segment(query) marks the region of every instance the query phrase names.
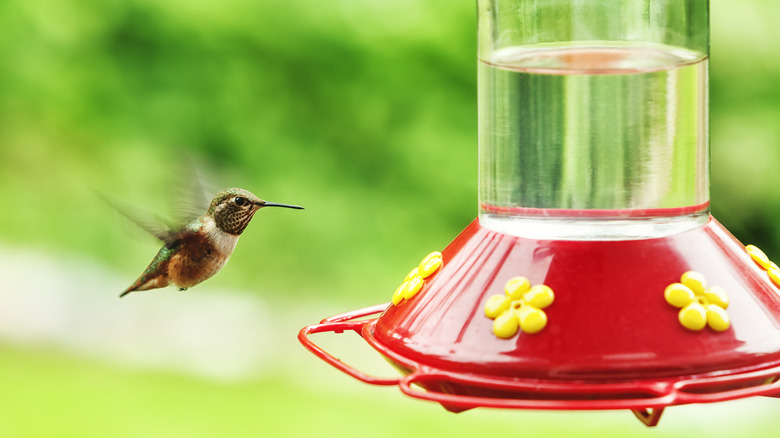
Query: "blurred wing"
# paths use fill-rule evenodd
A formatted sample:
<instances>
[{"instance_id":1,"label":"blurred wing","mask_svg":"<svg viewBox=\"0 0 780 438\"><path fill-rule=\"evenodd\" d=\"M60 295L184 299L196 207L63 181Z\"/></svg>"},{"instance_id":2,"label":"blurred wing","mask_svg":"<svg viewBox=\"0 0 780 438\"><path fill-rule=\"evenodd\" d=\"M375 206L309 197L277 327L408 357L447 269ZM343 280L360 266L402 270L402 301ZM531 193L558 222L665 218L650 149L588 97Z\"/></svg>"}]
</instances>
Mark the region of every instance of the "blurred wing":
<instances>
[{"instance_id":1,"label":"blurred wing","mask_svg":"<svg viewBox=\"0 0 780 438\"><path fill-rule=\"evenodd\" d=\"M207 185L200 175L194 162L189 158L180 163L181 170L177 174L177 180L172 184L175 188L171 202L171 206L174 222L179 225L184 225L190 223L205 213L208 209L213 196L208 189Z\"/></svg>"},{"instance_id":2,"label":"blurred wing","mask_svg":"<svg viewBox=\"0 0 780 438\"><path fill-rule=\"evenodd\" d=\"M164 241L167 246L171 246L179 239L179 233L170 226L160 217L144 211L138 208L111 198L104 194L98 192L98 195L107 203L128 219L160 240Z\"/></svg>"}]
</instances>

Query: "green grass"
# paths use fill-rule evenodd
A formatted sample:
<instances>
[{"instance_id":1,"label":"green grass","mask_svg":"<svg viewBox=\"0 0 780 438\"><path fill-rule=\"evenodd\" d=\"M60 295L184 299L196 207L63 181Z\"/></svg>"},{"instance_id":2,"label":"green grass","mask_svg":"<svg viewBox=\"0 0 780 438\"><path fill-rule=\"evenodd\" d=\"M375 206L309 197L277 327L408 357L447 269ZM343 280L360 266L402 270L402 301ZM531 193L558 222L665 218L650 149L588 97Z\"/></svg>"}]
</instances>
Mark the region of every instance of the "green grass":
<instances>
[{"instance_id":1,"label":"green grass","mask_svg":"<svg viewBox=\"0 0 780 438\"><path fill-rule=\"evenodd\" d=\"M762 437L775 432L780 423L775 415L763 415L777 408L778 400L765 399L759 404L747 401L705 406L669 408L656 429L645 428L628 412L575 412L509 411L478 409L458 414L449 413L436 404L407 398L393 388L367 386L329 369L311 376L304 373L276 372L257 380L238 383L219 383L168 373L135 370L57 353L7 348L0 349L0 436L13 437L173 437L255 436L274 437L310 436L351 438L356 437L504 436L509 435L538 436L615 437L684 437L693 435L715 437L742 436Z\"/></svg>"}]
</instances>

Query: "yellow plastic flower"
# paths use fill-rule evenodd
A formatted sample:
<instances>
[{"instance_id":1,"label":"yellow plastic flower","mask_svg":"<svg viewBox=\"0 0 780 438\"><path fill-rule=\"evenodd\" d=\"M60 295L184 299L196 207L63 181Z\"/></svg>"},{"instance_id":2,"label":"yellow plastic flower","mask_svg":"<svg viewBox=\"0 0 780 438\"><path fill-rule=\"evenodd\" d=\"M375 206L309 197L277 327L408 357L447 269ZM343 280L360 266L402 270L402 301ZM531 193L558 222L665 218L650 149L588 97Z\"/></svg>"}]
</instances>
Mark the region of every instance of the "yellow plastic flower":
<instances>
[{"instance_id":1,"label":"yellow plastic flower","mask_svg":"<svg viewBox=\"0 0 780 438\"><path fill-rule=\"evenodd\" d=\"M402 283L395 291L392 297L392 305L399 305L403 300L408 300L415 296L423 287L426 280L435 274L443 264L442 253L435 251L429 254L415 267L407 274Z\"/></svg>"},{"instance_id":2,"label":"yellow plastic flower","mask_svg":"<svg viewBox=\"0 0 780 438\"><path fill-rule=\"evenodd\" d=\"M771 262L765 253L757 247L753 245L747 245L745 248L748 253L753 260L762 268L767 271L771 266Z\"/></svg>"},{"instance_id":3,"label":"yellow plastic flower","mask_svg":"<svg viewBox=\"0 0 780 438\"><path fill-rule=\"evenodd\" d=\"M759 265L762 269L766 271L770 280L775 286L780 287L780 269L777 264L771 261L765 253L754 245L747 245L745 248L748 253L755 263Z\"/></svg>"},{"instance_id":4,"label":"yellow plastic flower","mask_svg":"<svg viewBox=\"0 0 780 438\"><path fill-rule=\"evenodd\" d=\"M682 274L680 283L673 283L665 288L664 297L668 304L680 309L678 315L678 320L683 327L693 331L701 331L706 325L716 331L726 331L730 326L730 319L726 311L729 301L726 291L719 287L715 286L707 288L706 280L703 275L695 271L689 271Z\"/></svg>"},{"instance_id":5,"label":"yellow plastic flower","mask_svg":"<svg viewBox=\"0 0 780 438\"><path fill-rule=\"evenodd\" d=\"M485 303L485 314L488 318L494 319L493 331L496 336L503 339L512 338L519 330L530 334L540 332L547 325L547 315L542 309L551 305L554 300L554 294L551 288L545 285L536 285L532 287L528 279L524 277L513 277L505 284L504 293L492 296Z\"/></svg>"}]
</instances>

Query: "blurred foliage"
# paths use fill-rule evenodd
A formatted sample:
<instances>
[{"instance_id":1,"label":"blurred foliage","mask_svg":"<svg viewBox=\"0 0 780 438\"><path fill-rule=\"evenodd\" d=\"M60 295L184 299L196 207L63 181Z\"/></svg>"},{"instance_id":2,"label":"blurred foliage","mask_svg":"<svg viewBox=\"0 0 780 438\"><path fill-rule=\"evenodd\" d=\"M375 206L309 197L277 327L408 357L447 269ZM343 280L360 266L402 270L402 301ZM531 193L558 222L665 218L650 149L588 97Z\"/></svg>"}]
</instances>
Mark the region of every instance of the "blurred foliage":
<instances>
[{"instance_id":1,"label":"blurred foliage","mask_svg":"<svg viewBox=\"0 0 780 438\"><path fill-rule=\"evenodd\" d=\"M711 99L712 213L738 238L745 243L755 242L769 254L780 254L780 227L777 222L780 213L780 175L780 123L780 53L776 49L780 36L780 29L768 18L780 12L780 3L769 0L754 0L743 2L730 2L723 0L711 0L711 53L712 57L710 91Z\"/></svg>"},{"instance_id":2,"label":"blurred foliage","mask_svg":"<svg viewBox=\"0 0 780 438\"><path fill-rule=\"evenodd\" d=\"M219 187L242 186L269 200L305 205L306 212L263 211L247 233L221 281L244 286L262 283L262 288L316 294L331 289L358 296L368 293L361 289L368 279L380 290L367 303L383 299L410 265L432 249L440 249L476 215L476 122L473 9L440 1L426 2L335 1L323 8L308 1L260 2L237 0L224 2L82 1L66 2L46 1L0 3L0 83L3 88L0 98L0 195L16 210L0 216L4 239L67 251L86 252L129 273L141 270L155 252L154 243L127 229L89 190L95 188L154 210L163 209L164 192L170 191L170 174L186 153L205 163Z\"/></svg>"},{"instance_id":3,"label":"blurred foliage","mask_svg":"<svg viewBox=\"0 0 780 438\"><path fill-rule=\"evenodd\" d=\"M306 0L278 2L230 1L34 1L5 0L0 5L0 193L9 207L0 217L0 239L65 252L83 252L122 270L130 280L154 254L156 243L131 228L94 196L94 188L157 211L162 210L176 163L189 153L204 163L218 187L243 186L270 200L305 205L306 212L262 211L223 274L212 280L230 285L300 294L338 293L372 303L385 298L406 269L428 251L443 248L476 214L476 133L475 16L471 2L429 1L333 0L326 5ZM774 49L780 32L767 17L780 8L770 1L730 2L713 0L711 81L713 213L742 240L760 245L770 254L780 253L780 234L774 224L780 209L777 172L780 105L780 57Z\"/></svg>"}]
</instances>

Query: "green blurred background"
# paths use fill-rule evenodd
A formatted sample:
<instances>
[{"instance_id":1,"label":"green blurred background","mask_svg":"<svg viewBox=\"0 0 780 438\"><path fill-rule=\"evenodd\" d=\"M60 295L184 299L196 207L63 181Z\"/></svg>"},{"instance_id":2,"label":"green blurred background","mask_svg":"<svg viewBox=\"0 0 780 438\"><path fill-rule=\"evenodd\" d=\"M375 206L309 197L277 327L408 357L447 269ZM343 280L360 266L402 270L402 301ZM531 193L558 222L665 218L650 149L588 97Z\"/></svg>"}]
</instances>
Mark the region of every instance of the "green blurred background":
<instances>
[{"instance_id":1,"label":"green blurred background","mask_svg":"<svg viewBox=\"0 0 780 438\"><path fill-rule=\"evenodd\" d=\"M644 429L628 412L512 412L481 409L454 415L433 404L407 398L395 389L368 387L334 370L304 351L295 338L298 329L332 314L388 301L399 280L425 253L442 248L477 215L475 12L473 0L290 0L286 1L2 0L0 8L0 220L0 437L409 436L542 433L569 436L768 436L780 429L779 400L759 399L669 409L657 430ZM775 218L780 212L780 52L779 3L772 0L711 1L712 212L743 242L757 244L771 256L780 256L780 233ZM183 294L171 289L116 299L117 294L135 279L159 247L155 240L129 224L95 195L95 189L154 211L164 211L175 167L186 155L201 164L217 187L242 186L271 201L305 205L306 211L263 210L246 232L231 261L217 277ZM378 373L392 373L359 341L322 340Z\"/></svg>"}]
</instances>

